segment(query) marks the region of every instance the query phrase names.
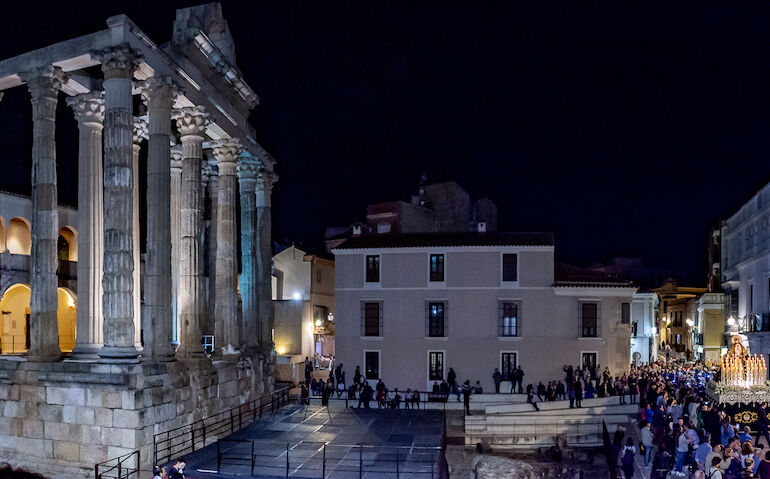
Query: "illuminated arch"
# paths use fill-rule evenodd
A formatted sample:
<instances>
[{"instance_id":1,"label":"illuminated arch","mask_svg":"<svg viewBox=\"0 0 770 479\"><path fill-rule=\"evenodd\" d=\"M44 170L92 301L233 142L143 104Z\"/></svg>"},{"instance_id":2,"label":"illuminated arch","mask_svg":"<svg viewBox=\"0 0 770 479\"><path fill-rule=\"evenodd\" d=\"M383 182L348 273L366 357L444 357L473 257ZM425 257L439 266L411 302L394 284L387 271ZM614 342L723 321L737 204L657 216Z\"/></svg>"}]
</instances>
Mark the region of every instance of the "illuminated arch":
<instances>
[{"instance_id":1,"label":"illuminated arch","mask_svg":"<svg viewBox=\"0 0 770 479\"><path fill-rule=\"evenodd\" d=\"M77 261L78 256L77 233L74 227L69 226L65 226L60 229L57 247L58 259L69 261Z\"/></svg>"},{"instance_id":2,"label":"illuminated arch","mask_svg":"<svg viewBox=\"0 0 770 479\"><path fill-rule=\"evenodd\" d=\"M6 246L9 252L13 254L30 255L31 251L31 226L29 221L25 218L15 217L9 221L6 233Z\"/></svg>"},{"instance_id":3,"label":"illuminated arch","mask_svg":"<svg viewBox=\"0 0 770 479\"><path fill-rule=\"evenodd\" d=\"M6 251L5 240L5 222L2 216L0 216L0 253L2 253Z\"/></svg>"},{"instance_id":4,"label":"illuminated arch","mask_svg":"<svg viewBox=\"0 0 770 479\"><path fill-rule=\"evenodd\" d=\"M28 338L31 290L27 284L18 283L9 287L0 298L0 353L6 354L25 353L28 347ZM71 352L75 345L77 312L76 295L68 289L60 287L57 290L58 307L57 312L58 325L59 345L62 352Z\"/></svg>"}]
</instances>

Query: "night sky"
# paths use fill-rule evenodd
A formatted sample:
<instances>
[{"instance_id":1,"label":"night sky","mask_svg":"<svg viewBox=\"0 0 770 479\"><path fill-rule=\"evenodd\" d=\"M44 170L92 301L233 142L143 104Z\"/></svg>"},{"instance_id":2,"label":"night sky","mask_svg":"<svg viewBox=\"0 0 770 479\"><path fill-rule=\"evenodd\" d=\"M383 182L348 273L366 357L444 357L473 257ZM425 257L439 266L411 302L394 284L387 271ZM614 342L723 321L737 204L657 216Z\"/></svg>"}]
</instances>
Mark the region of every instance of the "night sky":
<instances>
[{"instance_id":1,"label":"night sky","mask_svg":"<svg viewBox=\"0 0 770 479\"><path fill-rule=\"evenodd\" d=\"M280 180L273 193L275 240L317 246L327 225L345 225L364 218L367 203L410 198L424 172L431 181L457 180L474 198L488 196L498 204L500 230L542 230L555 232L557 259L582 265L619 256L641 257L648 266L683 271L682 279L705 284L708 228L732 213L770 179L770 61L769 5L754 8L742 3L710 8L667 4L585 8L568 3L544 7L541 2L496 2L491 6L454 2L225 1L221 2L236 43L237 64L262 101L252 116L259 140L278 161ZM197 2L83 0L71 8L42 6L36 1L3 4L0 58L6 58L104 28L107 16L124 12L159 45L171 39L174 10ZM31 147L31 118L26 89L16 88L0 104L0 144L3 148L0 188L28 194ZM76 203L76 125L62 101L58 123L61 201Z\"/></svg>"}]
</instances>

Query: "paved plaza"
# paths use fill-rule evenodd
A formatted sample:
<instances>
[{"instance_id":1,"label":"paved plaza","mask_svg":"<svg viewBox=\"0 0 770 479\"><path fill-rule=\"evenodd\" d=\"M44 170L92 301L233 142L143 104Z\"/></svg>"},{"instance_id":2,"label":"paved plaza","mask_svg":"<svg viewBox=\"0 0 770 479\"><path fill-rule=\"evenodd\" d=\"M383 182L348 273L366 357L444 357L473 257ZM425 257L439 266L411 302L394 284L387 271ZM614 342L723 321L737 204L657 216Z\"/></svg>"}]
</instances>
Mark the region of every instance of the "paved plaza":
<instances>
[{"instance_id":1,"label":"paved plaza","mask_svg":"<svg viewBox=\"0 0 770 479\"><path fill-rule=\"evenodd\" d=\"M438 478L442 455L441 448L444 425L444 415L442 411L407 410L323 408L315 405L305 407L294 405L282 410L271 417L267 417L220 441L186 456L188 462L186 470L188 478L231 477L279 477L344 479L351 478L415 478ZM222 462L218 466L218 455ZM252 473L252 456L254 464Z\"/></svg>"}]
</instances>

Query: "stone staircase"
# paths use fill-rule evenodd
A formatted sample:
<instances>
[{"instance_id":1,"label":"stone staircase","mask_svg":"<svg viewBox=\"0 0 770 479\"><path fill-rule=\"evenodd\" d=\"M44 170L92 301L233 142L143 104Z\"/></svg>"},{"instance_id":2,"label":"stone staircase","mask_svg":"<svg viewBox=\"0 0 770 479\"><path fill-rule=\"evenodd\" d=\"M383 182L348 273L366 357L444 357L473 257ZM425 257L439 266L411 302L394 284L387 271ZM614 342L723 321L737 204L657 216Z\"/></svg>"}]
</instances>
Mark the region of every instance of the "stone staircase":
<instances>
[{"instance_id":1,"label":"stone staircase","mask_svg":"<svg viewBox=\"0 0 770 479\"><path fill-rule=\"evenodd\" d=\"M465 417L465 445L472 445L482 441L494 448L517 449L535 449L557 445L575 448L588 448L601 446L603 438L602 420L606 423L609 432L613 432L619 424L627 424L638 411L638 405L619 405L617 397L584 400L582 408L570 409L567 401L539 403L540 411L535 411L531 404L491 404L485 407L484 413Z\"/></svg>"}]
</instances>

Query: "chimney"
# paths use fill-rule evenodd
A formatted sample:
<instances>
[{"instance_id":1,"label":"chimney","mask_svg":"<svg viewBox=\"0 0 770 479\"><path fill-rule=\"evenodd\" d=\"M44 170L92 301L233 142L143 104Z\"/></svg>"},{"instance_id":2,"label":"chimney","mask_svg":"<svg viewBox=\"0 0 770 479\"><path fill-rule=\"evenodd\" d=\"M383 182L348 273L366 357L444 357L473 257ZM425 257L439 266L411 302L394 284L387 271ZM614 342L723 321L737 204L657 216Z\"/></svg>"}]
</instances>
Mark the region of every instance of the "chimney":
<instances>
[{"instance_id":1,"label":"chimney","mask_svg":"<svg viewBox=\"0 0 770 479\"><path fill-rule=\"evenodd\" d=\"M353 225L353 231L352 235L353 237L357 237L361 236L362 232L362 226L359 224L355 225Z\"/></svg>"},{"instance_id":2,"label":"chimney","mask_svg":"<svg viewBox=\"0 0 770 479\"><path fill-rule=\"evenodd\" d=\"M477 232L484 233L487 231L487 223L485 222L478 222L477 227Z\"/></svg>"}]
</instances>

